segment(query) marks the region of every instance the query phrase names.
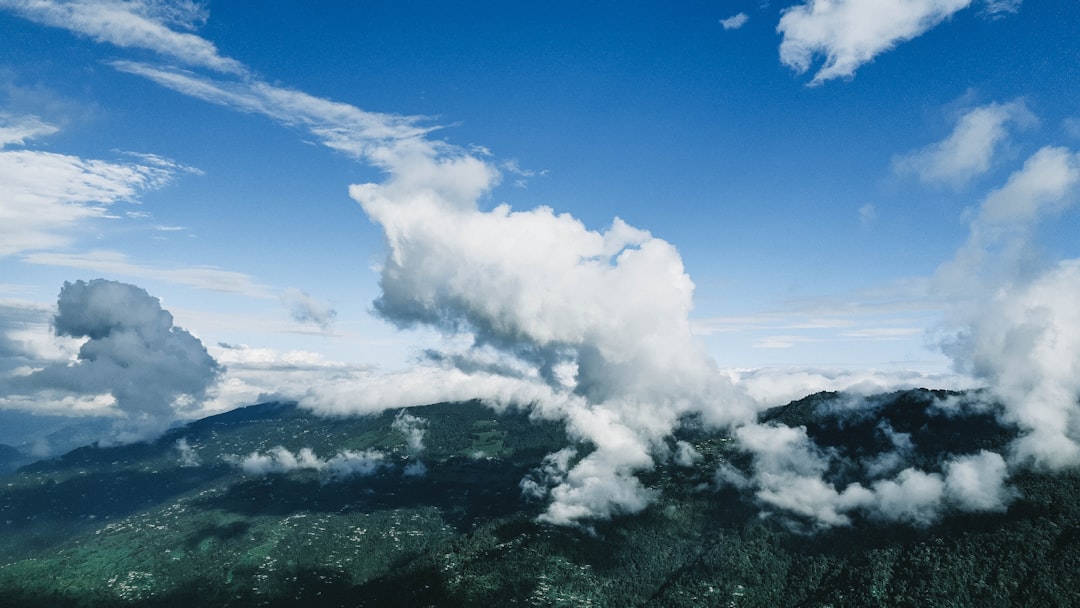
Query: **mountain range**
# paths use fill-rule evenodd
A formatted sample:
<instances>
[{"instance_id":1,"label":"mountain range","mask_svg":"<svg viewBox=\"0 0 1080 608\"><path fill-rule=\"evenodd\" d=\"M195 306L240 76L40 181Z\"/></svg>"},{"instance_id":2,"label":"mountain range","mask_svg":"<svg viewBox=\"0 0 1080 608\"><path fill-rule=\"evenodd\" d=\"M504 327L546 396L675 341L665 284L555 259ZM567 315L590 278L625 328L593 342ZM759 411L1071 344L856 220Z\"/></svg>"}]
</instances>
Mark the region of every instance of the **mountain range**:
<instances>
[{"instance_id":1,"label":"mountain range","mask_svg":"<svg viewBox=\"0 0 1080 608\"><path fill-rule=\"evenodd\" d=\"M646 509L572 527L540 523L545 500L528 489L542 482L553 456L571 444L584 454L591 447L574 442L560 422L537 419L524 409L497 412L476 401L411 407L356 417L319 417L293 403L263 403L176 427L155 441L119 446L89 445L0 476L0 604L14 606L514 606L1068 606L1080 603L1080 471L1013 473L1007 508L980 514L947 509L930 520L900 522L855 514L843 525L824 527L764 503L754 489L722 481L721 469L747 475L755 465L730 434L687 418L671 441L690 445L695 459L658 458L656 467L637 475L655 498ZM987 410L951 410L940 405L965 395L915 389L869 398L852 411L847 394L820 393L762 413L759 423L800 427L832 457L826 476L831 484L868 483L864 461L893 447L897 433L907 437L906 464L930 469L951 455L986 450L1004 453L1016 433Z\"/></svg>"}]
</instances>

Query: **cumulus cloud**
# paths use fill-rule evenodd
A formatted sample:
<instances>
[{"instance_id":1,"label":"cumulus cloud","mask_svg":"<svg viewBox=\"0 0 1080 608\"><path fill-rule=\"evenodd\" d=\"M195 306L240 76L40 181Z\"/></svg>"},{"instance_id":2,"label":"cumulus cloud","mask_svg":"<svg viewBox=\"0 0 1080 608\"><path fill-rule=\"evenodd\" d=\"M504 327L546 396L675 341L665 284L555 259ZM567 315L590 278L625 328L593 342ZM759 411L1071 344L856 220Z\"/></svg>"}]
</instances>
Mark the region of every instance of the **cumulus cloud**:
<instances>
[{"instance_id":1,"label":"cumulus cloud","mask_svg":"<svg viewBox=\"0 0 1080 608\"><path fill-rule=\"evenodd\" d=\"M732 30L741 28L749 19L748 15L744 12L742 12L719 21L724 30Z\"/></svg>"},{"instance_id":2,"label":"cumulus cloud","mask_svg":"<svg viewBox=\"0 0 1080 608\"><path fill-rule=\"evenodd\" d=\"M1015 459L1054 469L1080 464L1080 365L1080 313L1076 306L1080 293L1080 260L1067 260L1056 265L1029 282L1000 289L984 306L961 313L959 332L944 346L959 366L988 382L994 395L1006 405L1005 420L1019 425L1024 434L1013 446Z\"/></svg>"},{"instance_id":3,"label":"cumulus cloud","mask_svg":"<svg viewBox=\"0 0 1080 608\"><path fill-rule=\"evenodd\" d=\"M800 74L807 72L817 57L824 56L824 63L810 83L814 86L834 78L851 77L860 66L901 43L917 37L971 4L971 0L809 0L785 10L776 29L783 37L780 47L780 61Z\"/></svg>"},{"instance_id":4,"label":"cumulus cloud","mask_svg":"<svg viewBox=\"0 0 1080 608\"><path fill-rule=\"evenodd\" d=\"M1040 262L1032 244L1040 222L1076 204L1080 177L1080 156L1065 148L1047 147L1036 152L1003 185L985 197L972 221L969 239L952 260L938 268L939 289L954 295L961 301L943 325L942 347L959 369L988 383L993 396L1005 405L1004 421L1018 425L1023 435L1012 445L1012 461L1051 469L1080 464L1080 313L1075 305L1080 297L1080 260L1064 260L1048 265Z\"/></svg>"},{"instance_id":5,"label":"cumulus cloud","mask_svg":"<svg viewBox=\"0 0 1080 608\"><path fill-rule=\"evenodd\" d=\"M9 396L42 393L80 397L106 396L128 423L130 436L119 437L133 439L160 431L179 414L179 409L203 397L222 371L199 340L184 329L174 326L172 315L161 307L160 302L142 289L128 284L99 279L63 284L53 324L57 335L83 340L75 360L52 363L30 373L9 378L6 391Z\"/></svg>"},{"instance_id":6,"label":"cumulus cloud","mask_svg":"<svg viewBox=\"0 0 1080 608\"><path fill-rule=\"evenodd\" d=\"M1019 127L1029 126L1037 121L1021 99L1005 104L994 103L970 109L959 118L952 132L946 139L900 157L894 161L894 168L897 172L914 174L924 183L943 183L960 186L990 169L994 155L1007 139L1009 124Z\"/></svg>"},{"instance_id":7,"label":"cumulus cloud","mask_svg":"<svg viewBox=\"0 0 1080 608\"><path fill-rule=\"evenodd\" d=\"M674 246L617 219L604 231L590 230L575 218L544 207L518 212L503 204L481 212L477 200L497 183L498 173L481 159L456 150L411 148L405 157L390 149L385 158L390 177L385 182L354 185L349 192L385 231L390 252L381 269L382 294L374 306L383 317L403 327L425 325L471 336L477 348L494 349L529 372L510 376L457 367L462 383L475 388L479 383L533 398L525 402L565 419L572 434L596 446L596 450L582 458L550 492L552 503L543 519L562 524L642 509L652 497L632 473L653 467L652 455L685 413L699 411L715 425L750 419L755 407L720 374L690 330L693 285ZM439 370L443 382L455 372Z\"/></svg>"},{"instance_id":8,"label":"cumulus cloud","mask_svg":"<svg viewBox=\"0 0 1080 608\"><path fill-rule=\"evenodd\" d=\"M392 424L392 428L404 436L406 445L406 451L413 460L404 468L404 475L411 477L424 477L427 472L427 467L419 458L426 448L424 438L426 434L427 420L402 411L395 418Z\"/></svg>"}]
</instances>

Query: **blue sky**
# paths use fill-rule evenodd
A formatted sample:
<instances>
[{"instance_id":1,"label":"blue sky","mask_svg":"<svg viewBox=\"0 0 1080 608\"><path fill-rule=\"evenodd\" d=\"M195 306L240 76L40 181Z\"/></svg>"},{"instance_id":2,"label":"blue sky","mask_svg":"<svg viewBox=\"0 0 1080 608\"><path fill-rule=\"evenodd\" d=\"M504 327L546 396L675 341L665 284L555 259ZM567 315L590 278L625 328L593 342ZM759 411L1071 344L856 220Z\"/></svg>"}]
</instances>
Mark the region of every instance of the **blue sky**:
<instances>
[{"instance_id":1,"label":"blue sky","mask_svg":"<svg viewBox=\"0 0 1080 608\"><path fill-rule=\"evenodd\" d=\"M502 360L509 334L477 301L427 302L416 292L377 312L388 252L387 216L359 205L349 186L415 177L395 142L422 142L424 159L474 159L492 172L470 204L483 214L505 203L515 212L545 207L577 218L587 231L604 233L616 218L672 246L693 285L692 310L659 306L656 314L686 314L693 340L721 370L783 370L801 379L775 390L781 396L862 381L961 384L954 371L993 384L995 374L975 354L959 355L941 347L978 324L970 302L1039 276L1041 270L1080 255L1072 182L1080 136L1080 11L1070 2L958 0L805 2L577 3L414 2L310 3L2 0L0 14L0 125L4 137L0 216L16 217L0 230L1 372L13 377L77 358L80 337L54 337L50 322L63 282L101 278L142 286L226 368L197 411L224 409L268 395L303 395L309 384L467 357ZM1029 223L1018 263L1005 242L977 239L980 211L1041 149L1061 150L1065 184ZM59 401L55 388L9 392L1 406L58 413L116 408L97 391ZM979 250L979 265L959 273L986 279L967 290L945 272L964 250ZM619 281L619 301L654 298L648 279ZM546 349L549 335L525 323L512 333ZM395 159L381 162L374 148L387 144ZM603 293L575 308L608 305ZM530 275L532 257L515 267ZM558 348L579 348L564 336Z\"/></svg>"}]
</instances>

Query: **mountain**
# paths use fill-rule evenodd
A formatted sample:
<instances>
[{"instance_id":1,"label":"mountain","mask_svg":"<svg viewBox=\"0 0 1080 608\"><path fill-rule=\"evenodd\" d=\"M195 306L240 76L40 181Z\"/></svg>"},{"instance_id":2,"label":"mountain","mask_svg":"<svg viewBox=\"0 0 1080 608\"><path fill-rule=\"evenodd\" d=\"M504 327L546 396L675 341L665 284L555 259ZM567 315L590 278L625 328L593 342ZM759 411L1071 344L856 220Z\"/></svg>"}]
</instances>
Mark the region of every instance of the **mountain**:
<instances>
[{"instance_id":1,"label":"mountain","mask_svg":"<svg viewBox=\"0 0 1080 608\"><path fill-rule=\"evenodd\" d=\"M12 444L23 453L53 456L61 454L91 442L97 437L104 436L114 420L105 417L85 416L37 415L16 411L0 410L0 444Z\"/></svg>"},{"instance_id":2,"label":"mountain","mask_svg":"<svg viewBox=\"0 0 1080 608\"><path fill-rule=\"evenodd\" d=\"M247 407L176 428L155 442L115 447L84 447L0 478L0 604L14 606L187 606L191 605L440 606L1080 606L1080 472L1018 474L1009 480L1016 496L1005 511L978 514L947 511L930 524L890 523L856 515L850 525L821 529L767 509L747 490L716 483L721 462L745 472L753 465L729 436L686 419L678 436L702 456L691 467L665 462L639 477L658 497L645 511L573 529L536 523L544 502L525 500L520 485L549 455L571 443L560 423L531 419L526 411L495 412L474 401L392 410L365 417L323 418L287 402ZM909 390L870 398L853 410L848 396L824 392L763 413L761 422L805 427L807 435L836 457L828 474L835 483L864 482L860 458L889 448L896 433L911 438L907 459L928 467L953 454L1005 449L1016 431L1001 426L986 410L941 407L964 395Z\"/></svg>"},{"instance_id":3,"label":"mountain","mask_svg":"<svg viewBox=\"0 0 1080 608\"><path fill-rule=\"evenodd\" d=\"M27 462L31 459L25 455L16 448L8 445L0 444L0 474L7 473L14 470L19 466Z\"/></svg>"}]
</instances>

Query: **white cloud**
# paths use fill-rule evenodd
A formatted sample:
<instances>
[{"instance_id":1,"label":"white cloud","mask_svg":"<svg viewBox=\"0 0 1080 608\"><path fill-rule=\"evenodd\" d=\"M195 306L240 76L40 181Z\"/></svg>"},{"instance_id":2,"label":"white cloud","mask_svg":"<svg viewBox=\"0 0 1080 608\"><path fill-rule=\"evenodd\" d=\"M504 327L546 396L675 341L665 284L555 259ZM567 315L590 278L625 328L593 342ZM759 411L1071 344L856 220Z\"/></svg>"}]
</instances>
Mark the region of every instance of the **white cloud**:
<instances>
[{"instance_id":1,"label":"white cloud","mask_svg":"<svg viewBox=\"0 0 1080 608\"><path fill-rule=\"evenodd\" d=\"M785 9L777 28L783 37L780 47L780 61L801 74L809 70L816 56L824 56L824 64L810 83L816 85L834 78L853 76L857 68L900 43L917 37L957 12L969 6L972 0L807 0L807 2Z\"/></svg>"},{"instance_id":2,"label":"white cloud","mask_svg":"<svg viewBox=\"0 0 1080 608\"><path fill-rule=\"evenodd\" d=\"M872 516L891 521L900 521L924 526L933 523L938 517L942 499L945 491L945 483L939 474L925 472L912 468L907 468L900 472L895 479L879 480L872 485L873 507Z\"/></svg>"},{"instance_id":3,"label":"white cloud","mask_svg":"<svg viewBox=\"0 0 1080 608\"><path fill-rule=\"evenodd\" d=\"M749 424L736 429L735 436L740 447L754 455L754 481L757 498L765 504L809 519L824 527L849 525L851 519L844 513L871 501L870 492L854 483L842 492L821 478L828 468L828 456L820 451L809 438L804 427L793 428L781 425Z\"/></svg>"},{"instance_id":4,"label":"white cloud","mask_svg":"<svg viewBox=\"0 0 1080 608\"><path fill-rule=\"evenodd\" d=\"M571 447L567 447L544 457L541 464L524 477L519 484L525 497L531 499L546 499L551 488L562 484L571 466L570 462L577 454L577 450Z\"/></svg>"},{"instance_id":5,"label":"white cloud","mask_svg":"<svg viewBox=\"0 0 1080 608\"><path fill-rule=\"evenodd\" d=\"M898 158L894 162L894 169L900 173L914 173L921 181L931 183L936 182L960 186L990 169L994 155L1008 138L1007 126L1011 124L1021 127L1032 125L1036 120L1022 100L1005 104L994 103L969 110L959 118L951 134L944 140Z\"/></svg>"},{"instance_id":6,"label":"white cloud","mask_svg":"<svg viewBox=\"0 0 1080 608\"><path fill-rule=\"evenodd\" d=\"M5 113L0 113L0 150L13 144L24 145L26 141L54 134L60 131L58 127L45 123L35 116L15 116Z\"/></svg>"},{"instance_id":7,"label":"white cloud","mask_svg":"<svg viewBox=\"0 0 1080 608\"><path fill-rule=\"evenodd\" d=\"M719 21L724 30L732 30L741 28L749 19L748 15L744 12L742 12Z\"/></svg>"},{"instance_id":8,"label":"white cloud","mask_svg":"<svg viewBox=\"0 0 1080 608\"><path fill-rule=\"evenodd\" d=\"M119 202L134 201L140 193L164 186L174 178L177 166L168 166L158 162L134 163L117 163L33 150L10 150L9 146L31 138L54 133L56 129L31 117L15 118L0 115L4 145L0 147L0 257L69 244L75 230L88 220L110 218L108 207Z\"/></svg>"},{"instance_id":9,"label":"white cloud","mask_svg":"<svg viewBox=\"0 0 1080 608\"><path fill-rule=\"evenodd\" d=\"M1058 147L1044 147L1027 160L1022 168L1010 176L1006 184L993 192L984 199L974 226L975 229L990 229L1018 224L1027 225L1048 215L1062 210L1076 202L1076 188L1080 180L1080 156L1066 148Z\"/></svg>"},{"instance_id":10,"label":"white cloud","mask_svg":"<svg viewBox=\"0 0 1080 608\"><path fill-rule=\"evenodd\" d=\"M328 473L332 479L343 479L356 476L371 476L387 465L385 454L374 450L359 451L343 450L330 459L320 459L311 448L301 448L296 454L281 446L277 446L265 453L254 452L242 458L232 457L227 459L238 465L247 474L256 475L281 474L296 470L322 471Z\"/></svg>"},{"instance_id":11,"label":"white cloud","mask_svg":"<svg viewBox=\"0 0 1080 608\"><path fill-rule=\"evenodd\" d=\"M1009 472L1005 460L997 453L984 450L978 454L956 458L945 465L946 481L946 495L962 509L968 511L1004 511L1009 501L1014 495L1004 484Z\"/></svg>"},{"instance_id":12,"label":"white cloud","mask_svg":"<svg viewBox=\"0 0 1080 608\"><path fill-rule=\"evenodd\" d=\"M122 71L145 77L158 84L184 94L241 111L263 115L289 126L304 128L325 146L367 161L385 169L389 163L410 161L410 157L420 158L429 157L444 145L422 138L432 129L417 126L421 118L368 112L350 105L319 98L299 91L277 87L250 77L239 81L216 80L191 72L126 61L116 61L111 65Z\"/></svg>"},{"instance_id":13,"label":"white cloud","mask_svg":"<svg viewBox=\"0 0 1080 608\"><path fill-rule=\"evenodd\" d=\"M685 441L677 441L674 457L674 461L678 466L687 467L691 467L695 464L703 459L703 456L697 451L693 445Z\"/></svg>"},{"instance_id":14,"label":"white cloud","mask_svg":"<svg viewBox=\"0 0 1080 608\"><path fill-rule=\"evenodd\" d=\"M730 483L738 488L754 488L757 499L765 505L799 517L818 528L850 525L852 513L861 512L874 519L901 522L921 526L932 524L950 507L965 512L1001 511L1014 493L1003 484L1008 476L1004 459L998 454L988 451L952 458L943 465L943 473L922 471L909 466L893 476L874 480L867 485L851 482L842 491L824 478L836 457L833 451L820 448L808 436L804 427L793 428L781 425L750 424L736 429L735 434L739 447L753 456L752 476L748 477L724 462L717 471L717 483ZM892 465L900 463L911 448L910 436L889 429L885 432L898 450L881 454L894 457ZM892 467L869 466L865 469L871 474L888 474ZM865 465L881 465L881 458L866 460Z\"/></svg>"},{"instance_id":15,"label":"white cloud","mask_svg":"<svg viewBox=\"0 0 1080 608\"><path fill-rule=\"evenodd\" d=\"M988 381L994 393L1006 406L1005 419L1019 425L1024 435L1013 445L1013 457L1019 461L1056 469L1080 463L1080 310L1080 260L1069 260L1058 264L1030 282L999 288L991 299L962 313L960 331L946 349L956 362L975 375Z\"/></svg>"},{"instance_id":16,"label":"white cloud","mask_svg":"<svg viewBox=\"0 0 1080 608\"><path fill-rule=\"evenodd\" d=\"M206 12L195 2L171 2L155 0L85 0L78 2L68 2L44 0L0 0L0 7L10 9L25 18L44 25L66 29L118 47L147 49L179 60L189 65L205 67L225 73L246 74L247 70L237 61L220 55L212 43L194 34L174 31L169 25L191 30L206 18Z\"/></svg>"},{"instance_id":17,"label":"white cloud","mask_svg":"<svg viewBox=\"0 0 1080 608\"><path fill-rule=\"evenodd\" d=\"M405 436L407 450L410 456L417 457L425 451L424 438L426 434L427 420L402 411L395 418L392 424L392 428Z\"/></svg>"},{"instance_id":18,"label":"white cloud","mask_svg":"<svg viewBox=\"0 0 1080 608\"><path fill-rule=\"evenodd\" d=\"M144 279L160 280L204 290L242 295L259 298L269 298L273 297L265 286L256 283L252 277L246 274L212 267L158 268L140 265L132 262L122 253L110 251L91 251L80 253L41 252L24 254L21 258L25 263L82 269L105 274Z\"/></svg>"},{"instance_id":19,"label":"white cloud","mask_svg":"<svg viewBox=\"0 0 1080 608\"><path fill-rule=\"evenodd\" d=\"M1022 436L1011 445L1011 464L1057 469L1080 463L1080 313L1080 260L1063 260L1053 264L1040 263L1031 248L1039 223L1076 204L1080 182L1080 156L1066 148L1046 147L1036 152L1001 187L987 195L972 221L969 239L950 261L939 267L936 279L939 290L955 297L958 303L943 325L942 347L957 368L988 383L993 395L1005 405L1004 419L1019 426Z\"/></svg>"}]
</instances>

